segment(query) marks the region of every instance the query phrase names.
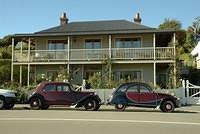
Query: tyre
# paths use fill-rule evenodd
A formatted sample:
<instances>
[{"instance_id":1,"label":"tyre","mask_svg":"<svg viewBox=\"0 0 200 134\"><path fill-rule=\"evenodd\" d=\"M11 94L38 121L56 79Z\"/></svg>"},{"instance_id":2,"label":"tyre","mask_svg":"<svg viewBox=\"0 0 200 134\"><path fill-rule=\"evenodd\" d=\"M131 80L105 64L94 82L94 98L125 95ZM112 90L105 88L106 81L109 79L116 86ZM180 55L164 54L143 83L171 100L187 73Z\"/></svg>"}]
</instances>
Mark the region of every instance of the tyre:
<instances>
[{"instance_id":1,"label":"tyre","mask_svg":"<svg viewBox=\"0 0 200 134\"><path fill-rule=\"evenodd\" d=\"M3 109L5 104L5 99L4 98L0 96L0 109Z\"/></svg>"},{"instance_id":2,"label":"tyre","mask_svg":"<svg viewBox=\"0 0 200 134\"><path fill-rule=\"evenodd\" d=\"M11 104L5 104L4 108L8 110L12 109L13 108L15 104L13 103L9 103Z\"/></svg>"},{"instance_id":3,"label":"tyre","mask_svg":"<svg viewBox=\"0 0 200 134\"><path fill-rule=\"evenodd\" d=\"M40 98L34 97L36 98L32 98L30 102L30 105L31 109L36 110L38 110L42 108L42 103Z\"/></svg>"},{"instance_id":4,"label":"tyre","mask_svg":"<svg viewBox=\"0 0 200 134\"><path fill-rule=\"evenodd\" d=\"M120 111L124 111L126 108L127 107L123 104L119 103L120 104L115 104L115 109L119 110Z\"/></svg>"},{"instance_id":5,"label":"tyre","mask_svg":"<svg viewBox=\"0 0 200 134\"><path fill-rule=\"evenodd\" d=\"M173 112L175 108L174 103L172 101L168 100L169 101L165 101L162 103L160 108L162 112Z\"/></svg>"},{"instance_id":6,"label":"tyre","mask_svg":"<svg viewBox=\"0 0 200 134\"><path fill-rule=\"evenodd\" d=\"M84 102L84 106L85 110L91 111L95 111L99 109L100 106L99 105L96 100L92 99L88 99Z\"/></svg>"},{"instance_id":7,"label":"tyre","mask_svg":"<svg viewBox=\"0 0 200 134\"><path fill-rule=\"evenodd\" d=\"M49 107L49 105L45 104L47 105L42 105L41 109L44 110L48 109Z\"/></svg>"}]
</instances>

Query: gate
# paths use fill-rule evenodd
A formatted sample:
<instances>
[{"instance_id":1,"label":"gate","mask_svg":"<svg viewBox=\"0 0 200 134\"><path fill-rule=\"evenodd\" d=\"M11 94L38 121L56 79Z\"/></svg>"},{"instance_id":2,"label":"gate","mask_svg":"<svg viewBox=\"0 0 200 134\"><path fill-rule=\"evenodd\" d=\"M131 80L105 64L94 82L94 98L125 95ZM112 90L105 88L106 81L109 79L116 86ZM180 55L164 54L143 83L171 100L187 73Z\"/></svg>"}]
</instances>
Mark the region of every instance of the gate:
<instances>
[{"instance_id":1,"label":"gate","mask_svg":"<svg viewBox=\"0 0 200 134\"><path fill-rule=\"evenodd\" d=\"M192 105L194 104L198 104L199 106L200 102L200 86L195 85L190 83L189 80L184 80L183 79L182 84L185 89L185 94L186 104Z\"/></svg>"}]
</instances>

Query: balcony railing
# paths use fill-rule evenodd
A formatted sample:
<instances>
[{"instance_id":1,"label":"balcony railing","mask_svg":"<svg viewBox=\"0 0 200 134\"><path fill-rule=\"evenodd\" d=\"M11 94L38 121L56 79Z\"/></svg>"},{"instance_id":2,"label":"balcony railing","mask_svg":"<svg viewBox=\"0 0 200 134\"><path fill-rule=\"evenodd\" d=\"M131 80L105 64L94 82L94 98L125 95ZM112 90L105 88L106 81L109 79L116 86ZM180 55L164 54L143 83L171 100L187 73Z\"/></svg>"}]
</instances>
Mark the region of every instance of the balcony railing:
<instances>
[{"instance_id":1,"label":"balcony railing","mask_svg":"<svg viewBox=\"0 0 200 134\"><path fill-rule=\"evenodd\" d=\"M105 49L70 49L69 53L69 55L67 50L31 50L30 52L30 56L28 55L29 51L27 50L19 51L21 50L15 50L14 55L14 61L17 62L32 62L57 61L64 61L68 60L73 61L90 61L94 60L97 61L101 61L109 57L109 49L107 48ZM148 47L144 48L112 48L111 51L111 55L113 60L154 60L154 48L152 47ZM174 58L174 48L172 47L157 47L155 50L155 59L158 60L173 60Z\"/></svg>"}]
</instances>

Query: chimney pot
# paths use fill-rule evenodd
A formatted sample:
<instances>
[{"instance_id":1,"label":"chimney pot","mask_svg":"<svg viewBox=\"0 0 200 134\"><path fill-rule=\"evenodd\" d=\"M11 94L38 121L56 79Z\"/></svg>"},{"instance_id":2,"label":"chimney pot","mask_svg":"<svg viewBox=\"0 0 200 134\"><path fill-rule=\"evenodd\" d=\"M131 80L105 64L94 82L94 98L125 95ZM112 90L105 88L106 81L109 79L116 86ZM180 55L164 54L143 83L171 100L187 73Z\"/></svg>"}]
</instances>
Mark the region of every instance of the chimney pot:
<instances>
[{"instance_id":1,"label":"chimney pot","mask_svg":"<svg viewBox=\"0 0 200 134\"><path fill-rule=\"evenodd\" d=\"M60 18L60 25L64 25L68 23L68 19L65 12L64 12Z\"/></svg>"},{"instance_id":2,"label":"chimney pot","mask_svg":"<svg viewBox=\"0 0 200 134\"><path fill-rule=\"evenodd\" d=\"M142 19L141 19L139 11L137 14L136 12L136 15L134 19L134 22L138 24L141 24Z\"/></svg>"}]
</instances>

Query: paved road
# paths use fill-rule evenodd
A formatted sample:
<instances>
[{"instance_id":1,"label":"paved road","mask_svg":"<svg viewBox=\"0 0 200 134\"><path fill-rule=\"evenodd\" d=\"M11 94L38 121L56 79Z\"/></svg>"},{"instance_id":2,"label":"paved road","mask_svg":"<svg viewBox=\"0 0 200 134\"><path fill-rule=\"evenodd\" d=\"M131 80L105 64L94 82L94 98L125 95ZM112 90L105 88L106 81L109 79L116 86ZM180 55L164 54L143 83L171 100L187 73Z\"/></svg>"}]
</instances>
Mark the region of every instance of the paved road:
<instances>
[{"instance_id":1,"label":"paved road","mask_svg":"<svg viewBox=\"0 0 200 134\"><path fill-rule=\"evenodd\" d=\"M141 134L200 134L200 107L187 107L179 109L173 113L163 113L158 110L146 109L135 109L131 108L124 112L117 112L110 107L102 107L101 111L94 112L90 112L79 109L80 110L73 110L69 108L52 108L48 110L44 110L36 111L32 110L24 109L18 106L13 110L0 110L0 133L3 134L57 134L107 134L126 134L128 133Z\"/></svg>"}]
</instances>

